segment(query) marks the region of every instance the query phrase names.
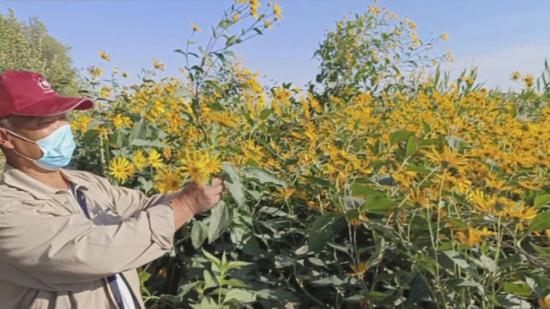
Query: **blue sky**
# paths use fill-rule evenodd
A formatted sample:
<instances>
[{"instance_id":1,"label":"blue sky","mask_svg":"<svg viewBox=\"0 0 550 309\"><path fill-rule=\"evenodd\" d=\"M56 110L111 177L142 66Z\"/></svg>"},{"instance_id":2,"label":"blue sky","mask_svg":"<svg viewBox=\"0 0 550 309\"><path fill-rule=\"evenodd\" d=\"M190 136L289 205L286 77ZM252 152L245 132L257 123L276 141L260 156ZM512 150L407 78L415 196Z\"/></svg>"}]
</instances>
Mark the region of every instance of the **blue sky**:
<instances>
[{"instance_id":1,"label":"blue sky","mask_svg":"<svg viewBox=\"0 0 550 309\"><path fill-rule=\"evenodd\" d=\"M83 68L94 65L108 66L98 58L98 51L104 50L111 54L114 64L134 75L143 67L149 67L153 58L157 58L168 65L167 74L176 74L177 68L183 66L184 58L172 50L183 47L189 33L191 22L196 22L204 29L218 21L224 9L233 2L228 0L137 1L0 1L0 12L4 14L11 8L15 9L19 19L26 20L32 16L38 16L47 26L51 34L72 48L71 53L76 67ZM545 58L550 58L550 1L532 0L489 0L485 1L463 0L446 1L426 0L381 0L379 5L394 11L403 17L410 17L417 25L422 37L437 36L443 32L449 33L450 39L439 46L441 53L451 49L457 61L446 67L454 73L476 64L480 70L479 79L489 85L508 89L512 84L509 79L511 72L516 70L537 75L541 72ZM318 62L313 58L313 54L327 31L333 29L336 21L346 15L365 11L370 1L348 0L280 0L284 15L283 21L266 34L248 42L236 49L237 54L248 67L262 74L268 81L291 82L301 85L315 78ZM200 34L206 38L206 31Z\"/></svg>"}]
</instances>

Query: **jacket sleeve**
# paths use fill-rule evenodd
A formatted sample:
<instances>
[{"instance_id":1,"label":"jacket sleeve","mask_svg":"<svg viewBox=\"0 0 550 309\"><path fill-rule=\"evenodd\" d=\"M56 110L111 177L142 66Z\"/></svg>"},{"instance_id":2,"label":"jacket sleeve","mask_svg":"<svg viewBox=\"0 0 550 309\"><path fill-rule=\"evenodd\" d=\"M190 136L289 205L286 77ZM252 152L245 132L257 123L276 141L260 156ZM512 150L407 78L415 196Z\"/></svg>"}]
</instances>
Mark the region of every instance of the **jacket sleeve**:
<instances>
[{"instance_id":1,"label":"jacket sleeve","mask_svg":"<svg viewBox=\"0 0 550 309\"><path fill-rule=\"evenodd\" d=\"M148 208L149 207L160 204L166 204L178 194L182 190L166 194L160 193L148 197L141 191L120 186L112 185L106 178L98 176L94 174L90 174L96 183L99 189L104 192L106 196L112 197L112 204L116 208L114 209L121 217L126 218L132 216L137 212Z\"/></svg>"},{"instance_id":2,"label":"jacket sleeve","mask_svg":"<svg viewBox=\"0 0 550 309\"><path fill-rule=\"evenodd\" d=\"M76 286L114 274L139 267L154 260L168 252L173 247L173 235L175 231L173 211L169 205L162 204L139 211L133 216L113 225L96 225L80 213L57 216L37 211L38 204L30 206L20 202L0 200L0 263L5 263L33 277L32 284L18 282L19 278L5 278L15 283L34 288L65 291L71 290ZM11 204L6 207L6 202ZM8 276L4 273L1 277Z\"/></svg>"}]
</instances>

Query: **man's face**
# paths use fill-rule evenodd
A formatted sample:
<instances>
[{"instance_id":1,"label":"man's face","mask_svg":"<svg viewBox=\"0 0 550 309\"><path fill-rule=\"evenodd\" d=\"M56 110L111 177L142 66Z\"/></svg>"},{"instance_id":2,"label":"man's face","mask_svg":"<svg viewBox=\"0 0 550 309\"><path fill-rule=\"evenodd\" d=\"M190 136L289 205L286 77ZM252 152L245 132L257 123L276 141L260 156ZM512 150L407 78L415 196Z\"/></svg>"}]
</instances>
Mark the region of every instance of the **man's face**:
<instances>
[{"instance_id":1,"label":"man's face","mask_svg":"<svg viewBox=\"0 0 550 309\"><path fill-rule=\"evenodd\" d=\"M18 116L11 116L0 121L0 145L5 149L9 150L15 148L17 151L34 159L38 159L43 155L38 145L10 133L10 131L20 135L32 141L37 141L47 136L61 126L68 123L65 113L57 116L36 117Z\"/></svg>"}]
</instances>

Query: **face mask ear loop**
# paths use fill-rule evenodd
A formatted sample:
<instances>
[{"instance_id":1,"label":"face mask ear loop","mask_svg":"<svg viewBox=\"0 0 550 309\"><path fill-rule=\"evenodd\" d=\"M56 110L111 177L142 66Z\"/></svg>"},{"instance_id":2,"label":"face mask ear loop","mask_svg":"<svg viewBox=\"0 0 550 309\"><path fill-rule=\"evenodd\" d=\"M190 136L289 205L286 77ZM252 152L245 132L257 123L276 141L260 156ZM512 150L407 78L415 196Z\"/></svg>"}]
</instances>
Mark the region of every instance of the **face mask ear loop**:
<instances>
[{"instance_id":1,"label":"face mask ear loop","mask_svg":"<svg viewBox=\"0 0 550 309\"><path fill-rule=\"evenodd\" d=\"M24 140L38 145L39 144L35 141L29 139L23 136L8 129L4 128L8 133Z\"/></svg>"},{"instance_id":2,"label":"face mask ear loop","mask_svg":"<svg viewBox=\"0 0 550 309\"><path fill-rule=\"evenodd\" d=\"M11 149L11 150L20 156L28 160L29 160L41 168L44 168L36 163L37 160L30 157L18 151L15 148ZM4 128L8 133L24 140L32 143L38 145L38 143L16 133L8 129ZM40 150L43 156L42 150Z\"/></svg>"}]
</instances>

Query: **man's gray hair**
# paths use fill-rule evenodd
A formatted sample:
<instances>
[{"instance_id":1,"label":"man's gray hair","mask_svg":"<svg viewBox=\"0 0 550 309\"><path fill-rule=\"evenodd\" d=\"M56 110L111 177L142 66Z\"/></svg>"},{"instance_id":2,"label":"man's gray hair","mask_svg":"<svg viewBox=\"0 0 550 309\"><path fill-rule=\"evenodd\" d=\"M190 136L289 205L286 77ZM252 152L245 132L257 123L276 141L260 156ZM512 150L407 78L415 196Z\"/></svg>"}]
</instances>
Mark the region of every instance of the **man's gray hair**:
<instances>
[{"instance_id":1,"label":"man's gray hair","mask_svg":"<svg viewBox=\"0 0 550 309\"><path fill-rule=\"evenodd\" d=\"M7 128L11 128L10 117L4 117L0 118L0 127Z\"/></svg>"}]
</instances>

